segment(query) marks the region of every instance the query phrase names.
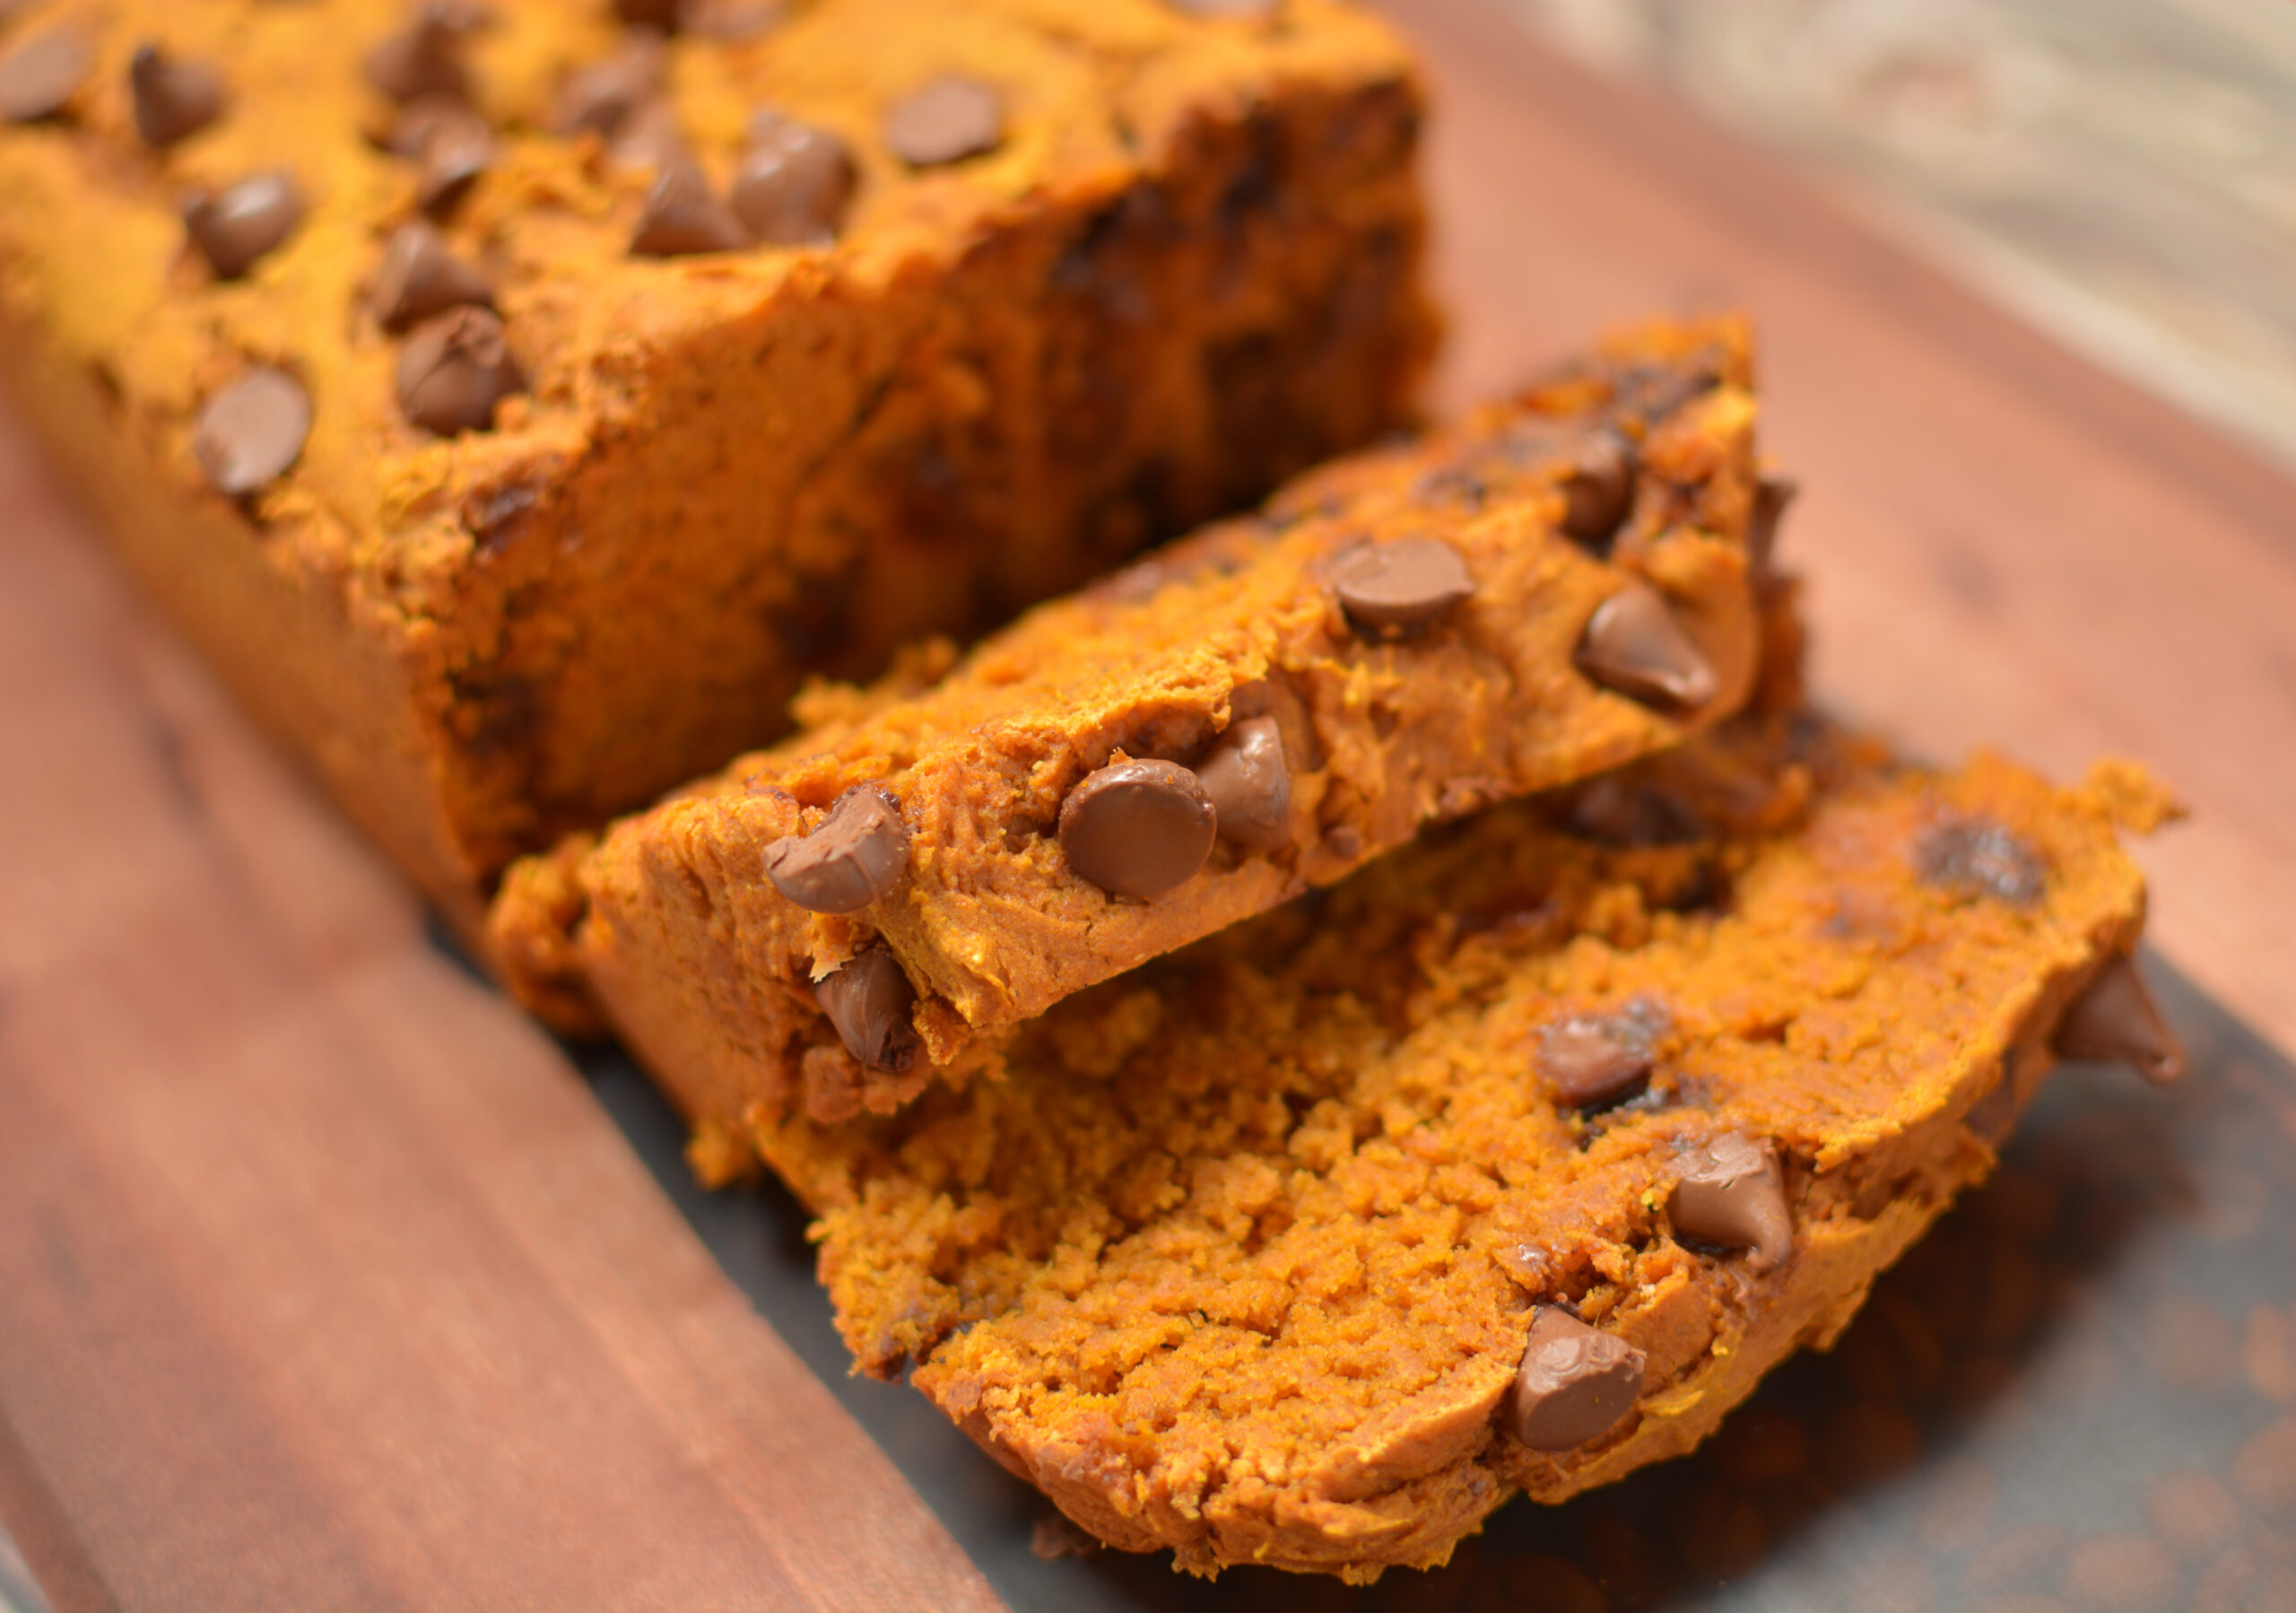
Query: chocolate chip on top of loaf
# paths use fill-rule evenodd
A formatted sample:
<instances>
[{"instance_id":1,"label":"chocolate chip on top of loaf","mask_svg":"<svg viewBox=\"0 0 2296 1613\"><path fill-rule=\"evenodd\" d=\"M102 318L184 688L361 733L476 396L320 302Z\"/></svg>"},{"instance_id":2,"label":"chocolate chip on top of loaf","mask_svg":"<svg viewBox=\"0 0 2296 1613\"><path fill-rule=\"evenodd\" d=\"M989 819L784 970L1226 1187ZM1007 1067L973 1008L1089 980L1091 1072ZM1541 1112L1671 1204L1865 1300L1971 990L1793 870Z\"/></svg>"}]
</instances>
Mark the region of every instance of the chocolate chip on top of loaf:
<instances>
[{"instance_id":1,"label":"chocolate chip on top of loaf","mask_svg":"<svg viewBox=\"0 0 2296 1613\"><path fill-rule=\"evenodd\" d=\"M2146 786L2126 772L2060 790L1997 760L1933 773L1801 718L1747 719L1610 777L1613 789L1667 798L1663 820L1689 826L1665 845L1593 839L1574 828L1582 789L1503 806L1395 852L1344 883L1065 1001L1011 1040L996 1079L926 1091L900 1113L829 1125L752 1112L744 1137L702 1136L700 1156L755 1147L815 1210L839 1327L865 1370L912 1380L953 1421L1098 1538L1127 1549L1171 1548L1195 1572L1252 1562L1367 1578L1387 1565L1437 1563L1513 1490L1555 1501L1692 1447L1787 1353L1839 1330L1869 1281L1975 1180L2057 1053L2090 1052L2092 1003L2128 989L2144 890L2116 829L2150 824ZM1939 882L1935 837L1974 821L2043 875L2031 893ZM2174 1053L2144 1033L2110 1044L2143 1062Z\"/></svg>"},{"instance_id":2,"label":"chocolate chip on top of loaf","mask_svg":"<svg viewBox=\"0 0 2296 1613\"><path fill-rule=\"evenodd\" d=\"M581 920L569 935L514 871L496 914L496 940L538 1002L586 990L641 1054L648 1052L696 1112L736 1116L751 1104L886 1107L930 1077L990 1059L1004 1033L1069 994L1345 874L1422 830L1503 798L1588 777L1710 727L1749 698L1760 660L1756 591L1744 542L1758 485L1745 329L1726 320L1632 331L1568 371L1446 428L1313 471L1251 517L1218 525L989 637L930 687L820 696L823 721L611 829L576 859L537 877L582 892ZM904 876L855 906L830 905L786 879L749 876L843 833L837 814L859 789L892 805L906 839ZM893 958L913 989L912 1029L924 1054L888 1068L822 1013L812 982L876 947ZM1590 438L1631 475L1596 545L1573 512Z\"/></svg>"}]
</instances>

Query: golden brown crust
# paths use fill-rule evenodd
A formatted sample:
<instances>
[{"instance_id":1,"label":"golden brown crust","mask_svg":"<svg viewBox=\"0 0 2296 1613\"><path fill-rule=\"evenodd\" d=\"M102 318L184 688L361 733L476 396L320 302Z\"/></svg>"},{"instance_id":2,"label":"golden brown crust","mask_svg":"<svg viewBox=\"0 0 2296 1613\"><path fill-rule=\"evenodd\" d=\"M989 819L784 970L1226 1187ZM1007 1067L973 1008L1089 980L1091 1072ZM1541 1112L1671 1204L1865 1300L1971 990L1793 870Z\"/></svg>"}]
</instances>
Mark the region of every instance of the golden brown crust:
<instances>
[{"instance_id":1,"label":"golden brown crust","mask_svg":"<svg viewBox=\"0 0 2296 1613\"><path fill-rule=\"evenodd\" d=\"M1086 1528L1129 1548L1170 1548L1194 1571L1248 1561L1369 1578L1384 1565L1437 1562L1509 1492L1555 1501L1694 1444L1787 1352L1832 1339L1874 1278L1994 1158L1993 1147L2049 1066L2052 1030L2084 983L2134 946L2144 910L2142 879L2113 838L2128 779L2063 792L1990 757L1950 775L1895 767L1875 750L1797 719L1770 719L1707 738L1604 785L1499 809L1373 866L1349 882L1066 1002L1013 1040L1000 1080L925 1095L899 1117L827 1128L792 1120L755 1129L761 1152L822 1214L822 1271L859 1364L889 1376L914 1360L920 1390ZM1500 1415L1536 1303L1560 1303L1648 1355L1639 1409L1583 1450L1542 1454L1517 1445ZM1733 1132L1778 1147L1795 1224L1794 1251L1779 1269L1677 1240L1666 1209L1684 1147ZM1536 1072L1544 1026L1641 1000L1659 1025L1647 1094L1596 1114L1557 1106ZM2000 860L1965 865L1938 850L1976 830Z\"/></svg>"},{"instance_id":2,"label":"golden brown crust","mask_svg":"<svg viewBox=\"0 0 2296 1613\"><path fill-rule=\"evenodd\" d=\"M382 844L464 920L510 856L639 801L774 733L803 674L867 675L922 631L974 632L1166 533L1260 494L1284 473L1405 421L1434 334L1419 279L1422 223L1413 166L1421 92L1407 56L1384 26L1350 6L1292 0L1281 26L1196 22L1156 0L1050 8L1031 0L821 0L747 43L685 36L669 45L665 103L683 142L722 190L755 107L769 102L843 136L861 171L855 207L837 244L657 260L628 250L650 172L552 126L568 78L617 48L607 6L501 0L460 48L494 157L441 229L450 248L489 275L526 392L501 404L493 430L437 440L403 416L393 379L402 339L378 327L365 294L390 231L415 214L419 167L375 143L392 109L361 74L370 49L406 23L404 0L300 5L43 0L11 31L85 30L96 70L58 119L0 128L0 332L7 378L118 531L127 557ZM201 404L257 364L293 374L313 404L310 435L293 467L241 508L206 487L188 446ZM227 283L184 246L178 193L290 163L309 206L287 243ZM996 84L1007 101L1003 144L970 162L911 170L886 145L883 117L917 82L957 68ZM147 39L222 74L222 118L161 153L134 134L126 63Z\"/></svg>"},{"instance_id":3,"label":"golden brown crust","mask_svg":"<svg viewBox=\"0 0 2296 1613\"><path fill-rule=\"evenodd\" d=\"M611 828L578 868L582 919L562 959L691 1114L737 1125L755 1105L775 1110L800 1094L814 1116L892 1106L916 1090L925 1067L952 1079L992 1062L1000 1036L1069 993L1340 876L1419 831L1499 798L1587 777L1700 731L1747 700L1757 678L1760 624L1743 541L1754 486L1751 379L1743 327L1718 322L1642 329L1565 376L1419 441L1373 450L1309 475L1255 517L1214 527L995 635L931 689L895 702L869 701ZM1223 729L1263 715L1278 725L1291 782L1284 843L1265 850L1223 842L1184 885L1146 900L1114 897L1069 862L1061 815L1088 774L1129 757L1197 767ZM855 914L809 914L761 876L767 846L816 829L846 790L865 784L897 798L910 838L907 879ZM1713 696L1693 709L1603 686L1578 654L1605 601L1645 583L1711 668ZM861 1069L816 1009L810 983L875 944L889 946L920 994L913 1022L926 1057L891 1076ZM1475 592L1402 638L1364 632L1334 585L1334 564L1361 546L1434 539L1463 559ZM1622 528L1587 541L1565 535L1573 468L1616 432L1635 444L1640 469ZM532 930L514 882L497 925Z\"/></svg>"}]
</instances>

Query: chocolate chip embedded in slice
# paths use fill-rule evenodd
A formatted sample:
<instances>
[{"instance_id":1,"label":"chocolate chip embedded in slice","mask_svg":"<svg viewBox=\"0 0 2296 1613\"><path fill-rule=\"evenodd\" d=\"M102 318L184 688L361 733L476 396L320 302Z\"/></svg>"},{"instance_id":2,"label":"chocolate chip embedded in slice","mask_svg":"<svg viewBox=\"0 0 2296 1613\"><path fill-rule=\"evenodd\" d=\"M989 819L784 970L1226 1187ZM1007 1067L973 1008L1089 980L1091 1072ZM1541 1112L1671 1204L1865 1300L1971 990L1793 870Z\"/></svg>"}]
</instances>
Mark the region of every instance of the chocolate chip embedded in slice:
<instances>
[{"instance_id":1,"label":"chocolate chip embedded in slice","mask_svg":"<svg viewBox=\"0 0 2296 1613\"><path fill-rule=\"evenodd\" d=\"M910 1018L917 993L891 952L880 947L861 953L814 984L814 998L853 1057L870 1068L898 1073L913 1065L921 1046Z\"/></svg>"},{"instance_id":2,"label":"chocolate chip embedded in slice","mask_svg":"<svg viewBox=\"0 0 2296 1613\"><path fill-rule=\"evenodd\" d=\"M211 398L201 411L192 440L192 450L213 487L229 496L242 499L274 481L294 463L306 443L313 417L309 397L296 379L276 369L258 368Z\"/></svg>"},{"instance_id":3,"label":"chocolate chip embedded in slice","mask_svg":"<svg viewBox=\"0 0 2296 1613\"><path fill-rule=\"evenodd\" d=\"M211 126L222 116L226 98L221 74L204 63L170 58L152 44L139 46L130 61L129 74L134 123L142 140L157 148L169 147Z\"/></svg>"},{"instance_id":4,"label":"chocolate chip embedded in slice","mask_svg":"<svg viewBox=\"0 0 2296 1613\"><path fill-rule=\"evenodd\" d=\"M1915 843L1913 860L1923 881L1967 895L1987 895L2018 906L2031 905L2046 893L2048 866L2034 847L2005 825L1987 816L1952 816L1926 829Z\"/></svg>"},{"instance_id":5,"label":"chocolate chip embedded in slice","mask_svg":"<svg viewBox=\"0 0 2296 1613\"><path fill-rule=\"evenodd\" d=\"M1638 700L1694 709L1711 702L1719 687L1713 667L1679 624L1663 597L1647 582L1630 580L1594 612L1573 658L1579 669L1598 684Z\"/></svg>"},{"instance_id":6,"label":"chocolate chip embedded in slice","mask_svg":"<svg viewBox=\"0 0 2296 1613\"><path fill-rule=\"evenodd\" d=\"M1519 1442L1534 1451L1556 1452L1578 1449L1610 1432L1633 1408L1644 1384L1646 1353L1618 1338L1586 1325L1557 1306L1538 1306L1509 1401L1509 1428Z\"/></svg>"},{"instance_id":7,"label":"chocolate chip embedded in slice","mask_svg":"<svg viewBox=\"0 0 2296 1613\"><path fill-rule=\"evenodd\" d=\"M1291 783L1279 727L1274 718L1262 716L1236 721L1222 735L1194 772L1215 810L1217 835L1248 850L1266 852L1291 843L1290 814Z\"/></svg>"},{"instance_id":8,"label":"chocolate chip embedded in slice","mask_svg":"<svg viewBox=\"0 0 2296 1613\"><path fill-rule=\"evenodd\" d=\"M897 102L885 116L883 133L889 147L909 166L918 168L944 165L987 153L1002 144L1005 135L1004 98L995 87L964 74L947 74L933 80Z\"/></svg>"},{"instance_id":9,"label":"chocolate chip embedded in slice","mask_svg":"<svg viewBox=\"0 0 2296 1613\"><path fill-rule=\"evenodd\" d=\"M369 82L391 100L404 103L425 95L442 95L466 100L471 93L468 75L460 56L461 35L476 22L471 8L448 0L428 0L417 5L408 26L375 45L363 63Z\"/></svg>"},{"instance_id":10,"label":"chocolate chip embedded in slice","mask_svg":"<svg viewBox=\"0 0 2296 1613\"><path fill-rule=\"evenodd\" d=\"M735 170L729 197L732 209L755 241L786 245L825 244L836 239L857 187L857 170L848 145L833 133L770 114L761 114L752 122L752 143Z\"/></svg>"},{"instance_id":11,"label":"chocolate chip embedded in slice","mask_svg":"<svg viewBox=\"0 0 2296 1613\"><path fill-rule=\"evenodd\" d=\"M663 170L653 182L630 248L633 255L666 257L735 250L747 245L747 238L738 221L713 192L700 168L689 162L676 162Z\"/></svg>"},{"instance_id":12,"label":"chocolate chip embedded in slice","mask_svg":"<svg viewBox=\"0 0 2296 1613\"><path fill-rule=\"evenodd\" d=\"M1636 1094L1646 1086L1652 1068L1651 1027L1648 1022L1622 1014L1571 1015L1551 1024L1542 1032L1535 1065L1559 1103L1574 1108L1591 1108L1615 1103Z\"/></svg>"},{"instance_id":13,"label":"chocolate chip embedded in slice","mask_svg":"<svg viewBox=\"0 0 2296 1613\"><path fill-rule=\"evenodd\" d=\"M1605 427L1590 433L1576 446L1561 484L1566 501L1560 529L1571 539L1594 550L1605 550L1632 508L1636 456L1632 444L1619 432Z\"/></svg>"},{"instance_id":14,"label":"chocolate chip embedded in slice","mask_svg":"<svg viewBox=\"0 0 2296 1613\"><path fill-rule=\"evenodd\" d=\"M57 29L23 41L0 57L0 121L29 123L59 115L92 71L95 55L86 37L74 30Z\"/></svg>"},{"instance_id":15,"label":"chocolate chip embedded in slice","mask_svg":"<svg viewBox=\"0 0 2296 1613\"><path fill-rule=\"evenodd\" d=\"M494 291L485 275L453 253L436 229L420 221L402 225L387 242L370 286L370 303L378 321L387 331L398 333L419 322L459 306L491 307Z\"/></svg>"},{"instance_id":16,"label":"chocolate chip embedded in slice","mask_svg":"<svg viewBox=\"0 0 2296 1613\"><path fill-rule=\"evenodd\" d=\"M221 279L238 279L291 237L304 217L305 205L300 190L291 174L277 170L252 176L213 194L196 196L185 205L182 216L189 237Z\"/></svg>"},{"instance_id":17,"label":"chocolate chip embedded in slice","mask_svg":"<svg viewBox=\"0 0 2296 1613\"><path fill-rule=\"evenodd\" d=\"M1746 1271L1756 1276L1778 1268L1792 1254L1794 1238L1791 1214L1786 1197L1783 1173L1774 1145L1731 1132L1694 1146L1682 1156L1683 1170L1671 1199L1670 1214L1676 1236L1699 1243L1749 1251Z\"/></svg>"},{"instance_id":18,"label":"chocolate chip embedded in slice","mask_svg":"<svg viewBox=\"0 0 2296 1613\"><path fill-rule=\"evenodd\" d=\"M397 396L408 420L441 436L490 428L500 400L525 389L525 380L507 345L502 321L490 310L467 306L439 316L416 327L402 350L396 371Z\"/></svg>"},{"instance_id":19,"label":"chocolate chip embedded in slice","mask_svg":"<svg viewBox=\"0 0 2296 1613\"><path fill-rule=\"evenodd\" d=\"M643 27L667 32L675 31L682 20L683 0L613 0L612 10L616 19L626 25Z\"/></svg>"},{"instance_id":20,"label":"chocolate chip embedded in slice","mask_svg":"<svg viewBox=\"0 0 2296 1613\"><path fill-rule=\"evenodd\" d=\"M829 914L854 913L896 889L909 868L909 833L896 811L876 789L865 786L850 789L838 801L822 824L810 834L784 836L766 847L762 859L769 880L784 897L807 911Z\"/></svg>"},{"instance_id":21,"label":"chocolate chip embedded in slice","mask_svg":"<svg viewBox=\"0 0 2296 1613\"><path fill-rule=\"evenodd\" d=\"M1379 637L1408 633L1437 621L1475 593L1475 584L1462 556L1449 544L1432 538L1409 538L1386 543L1363 545L1334 556L1326 572L1352 625L1366 636Z\"/></svg>"},{"instance_id":22,"label":"chocolate chip embedded in slice","mask_svg":"<svg viewBox=\"0 0 2296 1613\"><path fill-rule=\"evenodd\" d=\"M2100 969L2061 1020L2054 1039L2056 1050L2066 1058L2129 1063L2154 1084L2170 1085L2180 1080L2187 1071L2187 1057L2130 956L2115 957Z\"/></svg>"},{"instance_id":23,"label":"chocolate chip embedded in slice","mask_svg":"<svg viewBox=\"0 0 2296 1613\"><path fill-rule=\"evenodd\" d=\"M1091 773L1064 801L1058 818L1058 838L1069 865L1078 876L1113 895L1151 897L1178 887L1194 875L1208 857L1216 835L1215 810L1196 774L1175 763L1151 760L1116 763Z\"/></svg>"}]
</instances>

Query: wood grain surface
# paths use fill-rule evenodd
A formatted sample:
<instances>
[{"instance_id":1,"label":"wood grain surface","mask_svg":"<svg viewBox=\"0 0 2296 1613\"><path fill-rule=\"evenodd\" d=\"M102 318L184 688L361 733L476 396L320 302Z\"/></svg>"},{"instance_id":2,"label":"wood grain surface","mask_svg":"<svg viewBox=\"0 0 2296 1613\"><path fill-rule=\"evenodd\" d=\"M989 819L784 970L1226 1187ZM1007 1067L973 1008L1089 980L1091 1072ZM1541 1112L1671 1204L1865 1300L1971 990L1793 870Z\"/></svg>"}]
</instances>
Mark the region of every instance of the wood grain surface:
<instances>
[{"instance_id":1,"label":"wood grain surface","mask_svg":"<svg viewBox=\"0 0 2296 1613\"><path fill-rule=\"evenodd\" d=\"M430 948L413 899L256 737L120 583L13 428L0 424L0 1512L57 1608L995 1608L997 1599L892 1468L728 1285L547 1039ZM1805 187L1654 97L1602 83L1541 52L1487 0L1394 0L1393 12L1426 44L1442 99L1431 172L1457 321L1446 394L1454 401L1505 383L1602 323L1657 310L1749 305L1763 322L1770 448L1807 488L1788 551L1813 575L1819 690L1835 704L1939 755L1993 743L2067 776L2106 750L2155 763L2196 809L2144 853L2158 883L2156 938L2179 964L2278 1041L2296 1040L2296 487L2153 400L2106 379L1840 219Z\"/></svg>"}]
</instances>

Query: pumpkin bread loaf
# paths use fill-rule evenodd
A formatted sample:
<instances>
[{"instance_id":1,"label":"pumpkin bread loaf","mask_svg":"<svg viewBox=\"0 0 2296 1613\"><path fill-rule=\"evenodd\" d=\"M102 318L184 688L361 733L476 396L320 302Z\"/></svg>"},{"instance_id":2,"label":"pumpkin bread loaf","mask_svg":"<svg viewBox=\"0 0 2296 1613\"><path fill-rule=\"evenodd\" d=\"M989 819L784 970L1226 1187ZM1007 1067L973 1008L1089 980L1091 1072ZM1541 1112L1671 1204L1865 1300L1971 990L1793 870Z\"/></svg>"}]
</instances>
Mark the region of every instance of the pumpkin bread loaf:
<instances>
[{"instance_id":1,"label":"pumpkin bread loaf","mask_svg":"<svg viewBox=\"0 0 2296 1613\"><path fill-rule=\"evenodd\" d=\"M930 684L815 692L805 730L645 812L513 870L494 914L494 946L530 999L569 1019L586 993L691 1115L738 1136L751 1110L798 1103L818 1119L898 1104L929 1079L979 1068L1011 1029L1073 992L1273 906L1486 803L1587 777L1678 742L1741 707L1758 681L1762 614L1751 553L1770 501L1756 473L1745 330L1727 320L1633 332L1542 385L1423 439L1372 450L1308 475L1253 517L1222 523L997 633Z\"/></svg>"},{"instance_id":2,"label":"pumpkin bread loaf","mask_svg":"<svg viewBox=\"0 0 2296 1613\"><path fill-rule=\"evenodd\" d=\"M974 633L1191 525L1261 497L1287 473L1407 422L1435 329L1421 285L1422 214L1413 167L1422 97L1407 52L1376 18L1334 0L1207 5L1175 0L691 0L684 6L587 0L25 1L0 9L0 373L115 533L121 551L268 724L307 756L351 815L466 925L510 858L647 799L778 732L803 675L874 676L921 632Z\"/></svg>"},{"instance_id":3,"label":"pumpkin bread loaf","mask_svg":"<svg viewBox=\"0 0 2296 1613\"><path fill-rule=\"evenodd\" d=\"M913 1382L980 1443L1092 1533L1123 1548L1171 1548L1188 1570L1252 1562L1369 1579L1385 1565L1435 1564L1512 1491L1553 1502L1694 1445L1788 1351L1832 1340L1881 1270L1974 1181L2057 1054L2126 1058L2169 1079L2180 1060L2130 961L2145 911L2142 881L2114 832L2156 822L2166 803L2133 767L2106 765L2067 791L1992 758L1945 774L1907 766L1805 719L1753 718L1596 785L1492 809L1300 902L1059 1004L1011 1041L999 1079L930 1089L900 1114L823 1126L793 1114L758 1120L748 1140L821 1216L822 1273L861 1368Z\"/></svg>"}]
</instances>

